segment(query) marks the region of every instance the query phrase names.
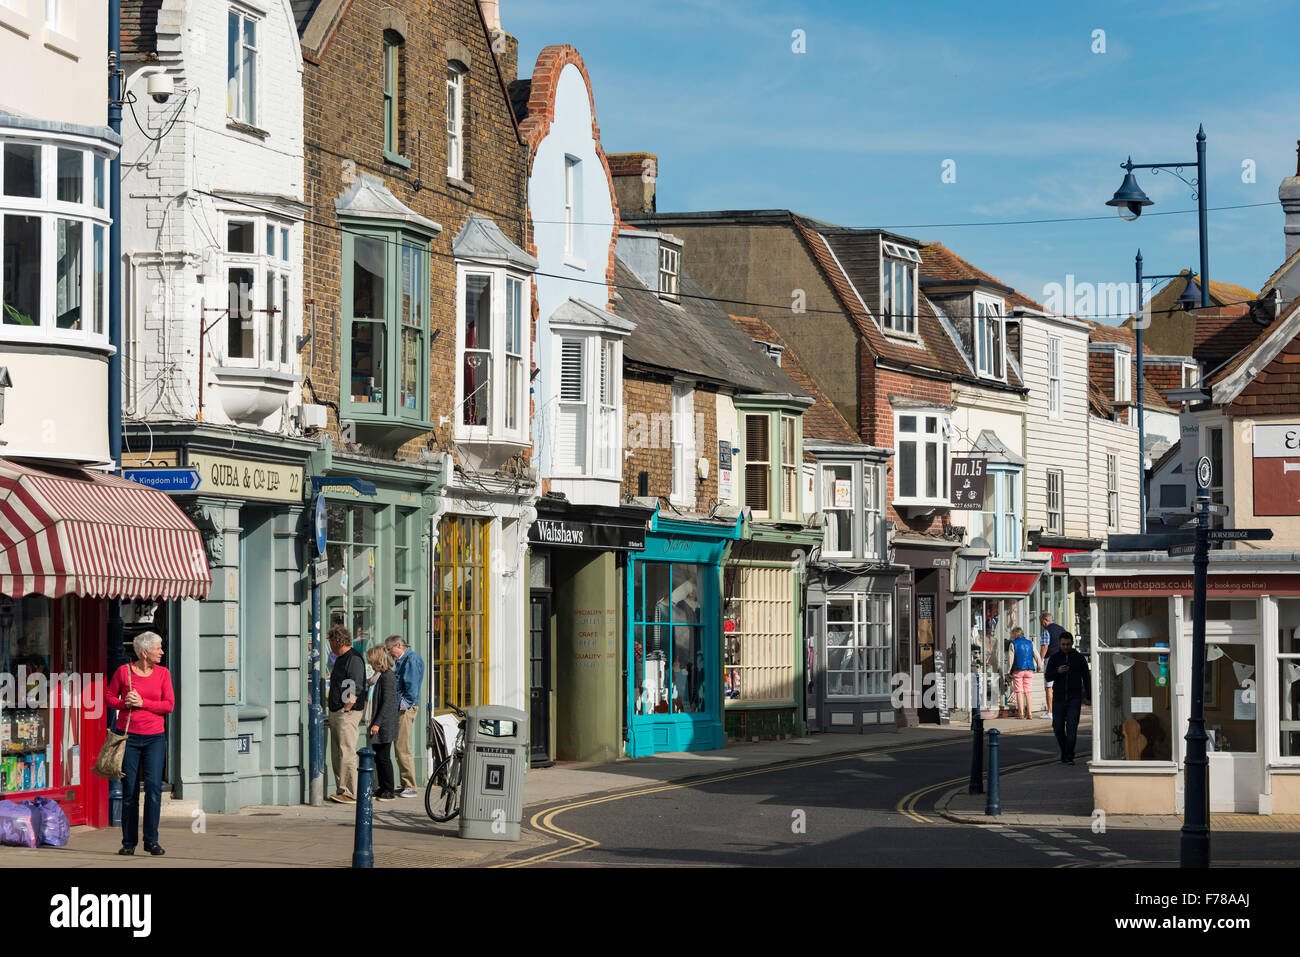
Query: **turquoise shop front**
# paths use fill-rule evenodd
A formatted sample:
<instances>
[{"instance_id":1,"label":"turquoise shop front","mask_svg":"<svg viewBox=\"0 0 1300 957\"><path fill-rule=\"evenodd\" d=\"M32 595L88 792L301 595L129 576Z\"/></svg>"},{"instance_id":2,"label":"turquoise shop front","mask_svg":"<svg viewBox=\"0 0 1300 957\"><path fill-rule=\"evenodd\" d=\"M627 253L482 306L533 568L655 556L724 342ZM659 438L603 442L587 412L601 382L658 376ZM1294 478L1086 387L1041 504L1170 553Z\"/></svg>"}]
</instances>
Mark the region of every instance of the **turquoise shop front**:
<instances>
[{"instance_id":1,"label":"turquoise shop front","mask_svg":"<svg viewBox=\"0 0 1300 957\"><path fill-rule=\"evenodd\" d=\"M629 554L626 615L627 629L626 754L633 758L657 753L716 749L723 747L721 612L722 570L730 544L739 539L742 519L734 522L667 518L657 512L651 521L644 552Z\"/></svg>"}]
</instances>

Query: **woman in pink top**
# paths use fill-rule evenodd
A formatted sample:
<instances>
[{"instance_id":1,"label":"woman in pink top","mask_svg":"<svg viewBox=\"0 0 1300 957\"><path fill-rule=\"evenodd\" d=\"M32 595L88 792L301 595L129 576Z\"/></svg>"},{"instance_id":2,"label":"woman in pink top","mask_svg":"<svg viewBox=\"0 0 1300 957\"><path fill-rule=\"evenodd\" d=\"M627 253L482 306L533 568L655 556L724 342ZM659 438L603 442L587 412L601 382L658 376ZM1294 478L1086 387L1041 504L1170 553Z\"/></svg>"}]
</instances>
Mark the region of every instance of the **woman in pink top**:
<instances>
[{"instance_id":1,"label":"woman in pink top","mask_svg":"<svg viewBox=\"0 0 1300 957\"><path fill-rule=\"evenodd\" d=\"M165 853L158 840L163 764L165 752L165 726L163 716L174 710L174 696L170 673L160 664L163 654L162 637L151 630L136 636L133 642L138 661L120 667L110 679L105 696L108 705L119 711L116 731L128 734L123 759L122 847L119 855L133 855L139 830L139 797L141 776L144 782L144 849L155 857Z\"/></svg>"}]
</instances>

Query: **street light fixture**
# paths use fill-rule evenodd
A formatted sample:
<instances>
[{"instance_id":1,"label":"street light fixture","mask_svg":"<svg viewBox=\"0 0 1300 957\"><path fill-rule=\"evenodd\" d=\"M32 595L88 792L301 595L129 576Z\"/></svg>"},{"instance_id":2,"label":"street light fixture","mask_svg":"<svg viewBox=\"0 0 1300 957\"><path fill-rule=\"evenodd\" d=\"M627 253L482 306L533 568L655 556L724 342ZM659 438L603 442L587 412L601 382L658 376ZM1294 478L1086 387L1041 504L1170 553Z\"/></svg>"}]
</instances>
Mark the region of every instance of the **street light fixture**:
<instances>
[{"instance_id":1,"label":"street light fixture","mask_svg":"<svg viewBox=\"0 0 1300 957\"><path fill-rule=\"evenodd\" d=\"M1143 208L1154 204L1138 184L1133 174L1134 169L1151 169L1157 173L1162 170L1171 173L1190 187L1198 203L1198 222L1200 253L1200 277L1201 307L1210 306L1209 293L1206 190L1206 138L1202 125L1198 130L1196 138L1196 177L1190 180L1183 175L1183 169L1192 166L1192 162L1147 164L1134 164L1130 156L1126 162L1119 165L1127 172L1120 187L1106 204L1117 208L1120 216L1127 221L1134 221L1139 217Z\"/></svg>"}]
</instances>

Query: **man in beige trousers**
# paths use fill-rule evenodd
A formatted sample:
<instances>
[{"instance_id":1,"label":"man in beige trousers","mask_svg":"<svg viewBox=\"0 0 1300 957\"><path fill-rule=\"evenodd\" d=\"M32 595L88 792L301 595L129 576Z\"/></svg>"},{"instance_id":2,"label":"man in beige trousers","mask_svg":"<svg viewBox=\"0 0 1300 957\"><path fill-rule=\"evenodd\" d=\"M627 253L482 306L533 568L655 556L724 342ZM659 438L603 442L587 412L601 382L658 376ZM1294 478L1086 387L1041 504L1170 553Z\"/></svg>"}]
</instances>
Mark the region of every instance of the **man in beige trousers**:
<instances>
[{"instance_id":1,"label":"man in beige trousers","mask_svg":"<svg viewBox=\"0 0 1300 957\"><path fill-rule=\"evenodd\" d=\"M424 676L424 663L418 653L408 647L400 635L391 635L385 640L386 648L397 664L395 669L398 691L400 720L395 749L400 777L401 797L417 797L421 792L416 778L412 739L414 725L419 712L419 702Z\"/></svg>"},{"instance_id":2,"label":"man in beige trousers","mask_svg":"<svg viewBox=\"0 0 1300 957\"><path fill-rule=\"evenodd\" d=\"M331 755L337 791L329 796L329 800L346 804L355 803L358 772L357 742L364 710L365 668L361 655L353 649L351 635L345 625L333 625L327 635L331 651L337 656L331 672L328 700L329 711L328 723L331 734Z\"/></svg>"}]
</instances>

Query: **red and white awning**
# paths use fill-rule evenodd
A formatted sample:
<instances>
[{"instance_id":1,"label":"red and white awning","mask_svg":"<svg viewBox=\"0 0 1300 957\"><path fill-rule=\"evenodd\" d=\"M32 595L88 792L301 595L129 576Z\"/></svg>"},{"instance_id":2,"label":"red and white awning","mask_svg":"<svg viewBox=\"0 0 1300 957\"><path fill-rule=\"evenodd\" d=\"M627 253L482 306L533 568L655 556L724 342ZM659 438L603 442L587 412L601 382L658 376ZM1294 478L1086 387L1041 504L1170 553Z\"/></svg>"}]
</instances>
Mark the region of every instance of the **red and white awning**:
<instances>
[{"instance_id":1,"label":"red and white awning","mask_svg":"<svg viewBox=\"0 0 1300 957\"><path fill-rule=\"evenodd\" d=\"M168 495L116 476L72 468L38 467L0 458L0 594L16 598L35 593L54 598L69 594L91 597L141 599L207 598L211 588L211 577L200 533Z\"/></svg>"},{"instance_id":2,"label":"red and white awning","mask_svg":"<svg viewBox=\"0 0 1300 957\"><path fill-rule=\"evenodd\" d=\"M1030 592L1039 579L1039 573L981 571L978 575L970 591L974 595L1023 596Z\"/></svg>"}]
</instances>

